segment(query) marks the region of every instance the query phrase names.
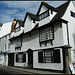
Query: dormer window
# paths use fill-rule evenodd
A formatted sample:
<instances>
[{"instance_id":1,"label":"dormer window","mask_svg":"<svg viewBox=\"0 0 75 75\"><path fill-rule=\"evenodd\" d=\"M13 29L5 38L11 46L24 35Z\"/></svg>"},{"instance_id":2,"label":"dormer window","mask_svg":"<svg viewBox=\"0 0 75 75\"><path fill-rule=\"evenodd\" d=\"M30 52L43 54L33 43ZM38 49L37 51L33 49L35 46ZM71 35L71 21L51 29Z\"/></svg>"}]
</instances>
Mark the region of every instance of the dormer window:
<instances>
[{"instance_id":1,"label":"dormer window","mask_svg":"<svg viewBox=\"0 0 75 75\"><path fill-rule=\"evenodd\" d=\"M39 15L39 20L41 20L49 16L49 10L48 10L43 13Z\"/></svg>"},{"instance_id":2,"label":"dormer window","mask_svg":"<svg viewBox=\"0 0 75 75\"><path fill-rule=\"evenodd\" d=\"M21 31L20 30L20 26L16 28L15 27L15 32Z\"/></svg>"}]
</instances>

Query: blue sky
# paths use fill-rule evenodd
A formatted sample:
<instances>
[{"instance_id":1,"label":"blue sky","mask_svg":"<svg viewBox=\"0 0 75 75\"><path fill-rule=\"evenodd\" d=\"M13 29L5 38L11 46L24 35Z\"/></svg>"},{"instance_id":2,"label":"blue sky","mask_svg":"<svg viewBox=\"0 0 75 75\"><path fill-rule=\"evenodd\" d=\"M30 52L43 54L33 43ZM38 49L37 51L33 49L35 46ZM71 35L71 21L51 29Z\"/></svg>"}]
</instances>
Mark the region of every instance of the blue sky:
<instances>
[{"instance_id":1,"label":"blue sky","mask_svg":"<svg viewBox=\"0 0 75 75\"><path fill-rule=\"evenodd\" d=\"M41 3L41 1L0 1L0 23L5 23L14 21L13 20L15 16L17 19L24 20L26 12L30 12L31 13L36 14ZM46 2L52 6L56 7L64 3L65 2L67 1L44 1ZM73 2L75 6L75 1L73 1Z\"/></svg>"}]
</instances>

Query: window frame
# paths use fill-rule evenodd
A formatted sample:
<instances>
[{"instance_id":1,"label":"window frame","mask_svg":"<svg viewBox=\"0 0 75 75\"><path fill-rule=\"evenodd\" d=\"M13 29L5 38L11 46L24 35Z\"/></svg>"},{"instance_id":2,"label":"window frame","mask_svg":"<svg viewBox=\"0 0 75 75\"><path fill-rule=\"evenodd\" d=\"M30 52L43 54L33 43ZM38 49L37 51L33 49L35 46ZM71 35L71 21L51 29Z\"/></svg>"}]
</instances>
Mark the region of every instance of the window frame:
<instances>
[{"instance_id":1,"label":"window frame","mask_svg":"<svg viewBox=\"0 0 75 75\"><path fill-rule=\"evenodd\" d=\"M39 21L44 19L49 16L50 16L49 11L50 10L48 10L44 12L39 15ZM47 16L46 14L47 12Z\"/></svg>"},{"instance_id":2,"label":"window frame","mask_svg":"<svg viewBox=\"0 0 75 75\"><path fill-rule=\"evenodd\" d=\"M50 25L52 26L48 26L41 29L39 29L39 41L40 43L48 41L50 41L54 40L54 30L54 25ZM42 41L40 38L41 37L40 34L42 35L41 32L42 31L47 28L52 28L52 35L53 38L51 39L46 39ZM47 36L46 38L50 37L48 36L46 35L48 35L47 32L46 30L45 34L47 34L43 36ZM51 31L49 29L49 32L48 32L50 36L51 34L51 33L49 33Z\"/></svg>"},{"instance_id":3,"label":"window frame","mask_svg":"<svg viewBox=\"0 0 75 75\"><path fill-rule=\"evenodd\" d=\"M61 62L60 49L48 49L46 50L38 51L38 63L61 63ZM47 58L49 58L49 56L45 56L44 54L46 51L50 51L52 53L50 57L51 61L46 61ZM59 56L58 60L57 61L57 56ZM59 54L56 53L57 51L58 53ZM40 55L41 55L41 56L40 57Z\"/></svg>"},{"instance_id":4,"label":"window frame","mask_svg":"<svg viewBox=\"0 0 75 75\"><path fill-rule=\"evenodd\" d=\"M25 63L26 61L26 53L21 52L21 53L16 54L16 62L19 63ZM23 55L22 58L17 57L21 54ZM20 59L23 61L19 62L19 60Z\"/></svg>"},{"instance_id":5,"label":"window frame","mask_svg":"<svg viewBox=\"0 0 75 75\"><path fill-rule=\"evenodd\" d=\"M75 18L75 13L72 11L70 11L72 17Z\"/></svg>"}]
</instances>

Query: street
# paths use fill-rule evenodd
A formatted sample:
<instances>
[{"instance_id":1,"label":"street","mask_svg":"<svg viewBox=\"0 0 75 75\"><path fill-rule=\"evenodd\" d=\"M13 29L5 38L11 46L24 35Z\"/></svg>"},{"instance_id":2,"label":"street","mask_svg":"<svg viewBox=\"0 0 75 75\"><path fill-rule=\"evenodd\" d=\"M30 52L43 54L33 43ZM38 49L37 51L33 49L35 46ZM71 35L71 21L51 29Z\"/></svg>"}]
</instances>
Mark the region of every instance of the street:
<instances>
[{"instance_id":1,"label":"street","mask_svg":"<svg viewBox=\"0 0 75 75\"><path fill-rule=\"evenodd\" d=\"M4 67L0 67L0 74L32 74L32 73L20 71L19 70L9 69L5 67L4 69Z\"/></svg>"}]
</instances>

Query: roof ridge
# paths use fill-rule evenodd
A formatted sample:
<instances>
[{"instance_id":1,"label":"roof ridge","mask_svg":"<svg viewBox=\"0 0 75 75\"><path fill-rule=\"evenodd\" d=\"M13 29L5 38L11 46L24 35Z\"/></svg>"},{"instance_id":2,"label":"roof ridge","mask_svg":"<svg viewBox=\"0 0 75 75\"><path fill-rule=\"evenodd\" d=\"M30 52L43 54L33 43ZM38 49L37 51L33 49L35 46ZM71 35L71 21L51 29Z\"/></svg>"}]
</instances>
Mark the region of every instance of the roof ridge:
<instances>
[{"instance_id":1,"label":"roof ridge","mask_svg":"<svg viewBox=\"0 0 75 75\"><path fill-rule=\"evenodd\" d=\"M69 1L66 2L62 4L55 8L57 9L71 2Z\"/></svg>"}]
</instances>

